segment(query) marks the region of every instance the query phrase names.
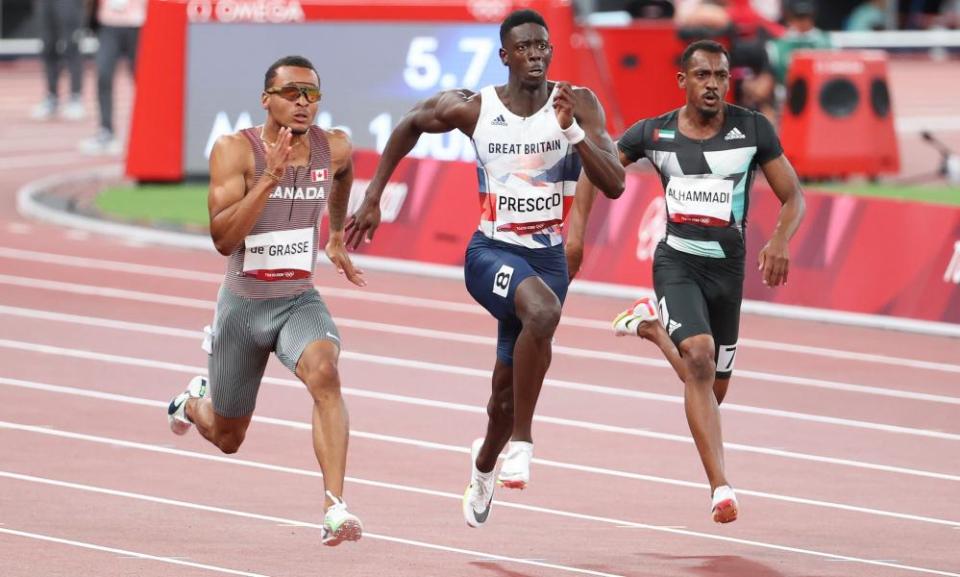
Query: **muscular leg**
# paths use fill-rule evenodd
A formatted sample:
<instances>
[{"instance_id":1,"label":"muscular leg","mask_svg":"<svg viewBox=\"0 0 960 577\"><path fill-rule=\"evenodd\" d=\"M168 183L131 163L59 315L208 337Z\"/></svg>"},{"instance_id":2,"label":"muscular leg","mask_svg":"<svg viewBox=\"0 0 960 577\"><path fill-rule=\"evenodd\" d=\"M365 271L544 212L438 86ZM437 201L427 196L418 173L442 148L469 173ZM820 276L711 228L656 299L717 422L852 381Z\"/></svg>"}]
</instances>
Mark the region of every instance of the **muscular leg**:
<instances>
[{"instance_id":1,"label":"muscular leg","mask_svg":"<svg viewBox=\"0 0 960 577\"><path fill-rule=\"evenodd\" d=\"M687 338L681 342L679 348L685 364L685 410L688 423L712 490L719 486L728 484L724 472L724 460L720 417L717 399L714 390L714 384L716 367L714 359L715 349L712 335L701 334Z\"/></svg>"},{"instance_id":2,"label":"muscular leg","mask_svg":"<svg viewBox=\"0 0 960 577\"><path fill-rule=\"evenodd\" d=\"M494 470L498 456L503 449L513 433L514 417L513 367L498 359L493 370L492 385L492 393L487 405L488 425L483 445L477 457L476 465L478 470L485 473Z\"/></svg>"},{"instance_id":3,"label":"muscular leg","mask_svg":"<svg viewBox=\"0 0 960 577\"><path fill-rule=\"evenodd\" d=\"M561 304L555 293L538 277L532 276L523 280L516 289L515 298L516 314L523 326L514 349L513 381L514 387L514 426L512 440L532 442L532 422L535 408L544 378L551 361L551 341L560 319L561 311Z\"/></svg>"},{"instance_id":4,"label":"muscular leg","mask_svg":"<svg viewBox=\"0 0 960 577\"><path fill-rule=\"evenodd\" d=\"M251 419L252 415L235 418L229 418L216 414L213 408L212 399L207 398L191 398L187 400L185 410L187 416L196 426L199 433L226 454L236 453L243 441Z\"/></svg>"},{"instance_id":5,"label":"muscular leg","mask_svg":"<svg viewBox=\"0 0 960 577\"><path fill-rule=\"evenodd\" d=\"M297 364L296 374L306 385L313 399L312 425L314 450L323 475L325 490L338 497L342 495L349 435L349 416L341 394L340 381L337 365L339 349L335 343L326 341L313 341L303 352ZM326 508L335 504L326 496Z\"/></svg>"},{"instance_id":6,"label":"muscular leg","mask_svg":"<svg viewBox=\"0 0 960 577\"><path fill-rule=\"evenodd\" d=\"M686 383L686 364L681 354L659 321L644 321L638 326L637 335L654 343L661 351L681 381ZM730 377L717 377L714 382L713 391L718 405L723 402L729 386Z\"/></svg>"},{"instance_id":7,"label":"muscular leg","mask_svg":"<svg viewBox=\"0 0 960 577\"><path fill-rule=\"evenodd\" d=\"M717 377L715 380L713 388L714 394L717 401L718 405L722 403L724 399L727 392L730 380L730 377L721 378Z\"/></svg>"}]
</instances>

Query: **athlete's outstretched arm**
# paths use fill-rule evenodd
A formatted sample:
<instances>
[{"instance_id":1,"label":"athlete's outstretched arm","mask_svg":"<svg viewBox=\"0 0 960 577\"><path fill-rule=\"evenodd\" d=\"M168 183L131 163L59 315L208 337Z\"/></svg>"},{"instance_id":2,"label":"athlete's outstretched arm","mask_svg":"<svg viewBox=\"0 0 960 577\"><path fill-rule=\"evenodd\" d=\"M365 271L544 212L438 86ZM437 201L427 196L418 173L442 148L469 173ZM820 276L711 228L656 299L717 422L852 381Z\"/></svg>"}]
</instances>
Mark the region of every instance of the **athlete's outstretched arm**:
<instances>
[{"instance_id":1,"label":"athlete's outstretched arm","mask_svg":"<svg viewBox=\"0 0 960 577\"><path fill-rule=\"evenodd\" d=\"M337 269L338 273L346 276L349 281L358 286L366 286L362 270L354 267L344 244L344 223L350 196L353 180L352 146L346 133L339 130L330 130L328 136L331 152L331 167L334 172L332 184L327 206L329 218L329 237L325 251L327 256Z\"/></svg>"},{"instance_id":2,"label":"athlete's outstretched arm","mask_svg":"<svg viewBox=\"0 0 960 577\"><path fill-rule=\"evenodd\" d=\"M364 238L370 242L380 222L380 197L397 164L413 149L422 133L444 133L458 128L469 136L472 132L479 112L479 100L475 106L469 106L475 93L465 90L452 90L439 93L419 103L404 116L393 130L382 153L374 175L367 189L362 205L348 223L346 246L355 249Z\"/></svg>"},{"instance_id":3,"label":"athlete's outstretched arm","mask_svg":"<svg viewBox=\"0 0 960 577\"><path fill-rule=\"evenodd\" d=\"M774 231L766 245L762 248L758 256L758 267L762 272L764 284L773 287L786 283L789 269L789 256L788 243L800 225L805 211L805 202L797 175L785 155L781 155L765 163L761 167L768 182L782 204Z\"/></svg>"},{"instance_id":4,"label":"athlete's outstretched arm","mask_svg":"<svg viewBox=\"0 0 960 577\"><path fill-rule=\"evenodd\" d=\"M564 116L562 108L569 102L573 103L572 112L586 137L574 146L581 159L585 173L592 183L603 191L608 198L618 198L623 192L625 184L625 174L612 140L606 130L605 113L593 92L586 88L571 89L567 83L558 83L557 93L555 97L555 105L562 128L564 126Z\"/></svg>"},{"instance_id":5,"label":"athlete's outstretched arm","mask_svg":"<svg viewBox=\"0 0 960 577\"><path fill-rule=\"evenodd\" d=\"M582 171L577 183L573 205L567 221L567 235L565 249L568 268L568 278L572 281L578 272L583 258L585 230L594 201L596 189Z\"/></svg>"},{"instance_id":6,"label":"athlete's outstretched arm","mask_svg":"<svg viewBox=\"0 0 960 577\"><path fill-rule=\"evenodd\" d=\"M245 136L238 134L227 135L218 139L213 148L210 159L210 179L208 201L211 237L216 248L222 255L230 255L252 229L266 203L270 191L277 185L289 161L292 133L285 127L280 129L276 143L272 145L266 144L266 169L251 190L247 191L245 176L248 158L252 158Z\"/></svg>"}]
</instances>

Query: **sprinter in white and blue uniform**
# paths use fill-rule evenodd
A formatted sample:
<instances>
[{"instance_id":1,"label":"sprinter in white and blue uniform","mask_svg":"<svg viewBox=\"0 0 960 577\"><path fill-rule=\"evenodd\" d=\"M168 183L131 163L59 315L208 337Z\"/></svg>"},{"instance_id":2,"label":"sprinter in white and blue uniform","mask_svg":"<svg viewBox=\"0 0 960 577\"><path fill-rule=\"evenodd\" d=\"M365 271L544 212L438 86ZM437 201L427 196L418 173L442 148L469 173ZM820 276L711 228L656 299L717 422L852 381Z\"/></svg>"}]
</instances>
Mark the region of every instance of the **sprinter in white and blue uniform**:
<instances>
[{"instance_id":1,"label":"sprinter in white and blue uniform","mask_svg":"<svg viewBox=\"0 0 960 577\"><path fill-rule=\"evenodd\" d=\"M369 239L379 223L379 201L384 187L401 158L411 151L422 133L448 132L457 129L473 139L478 159L480 225L466 251L465 276L468 290L499 322L499 337L488 410L489 420L485 438L474 441L471 460L471 480L462 504L467 525L478 527L486 522L492 502L497 457L512 437L512 442L498 479L508 488L524 488L529 480L529 465L533 450L531 425L535 407L551 357L551 340L559 320L568 282L568 269L560 230L572 202L581 168L588 179L610 197L622 194L624 173L606 129L602 108L591 90L546 80L552 53L547 26L540 15L528 9L510 14L501 25L500 59L510 69L507 85L486 87L478 93L463 89L444 91L420 103L403 118L391 135L360 210L348 225L347 243L354 246L365 236Z\"/></svg>"}]
</instances>

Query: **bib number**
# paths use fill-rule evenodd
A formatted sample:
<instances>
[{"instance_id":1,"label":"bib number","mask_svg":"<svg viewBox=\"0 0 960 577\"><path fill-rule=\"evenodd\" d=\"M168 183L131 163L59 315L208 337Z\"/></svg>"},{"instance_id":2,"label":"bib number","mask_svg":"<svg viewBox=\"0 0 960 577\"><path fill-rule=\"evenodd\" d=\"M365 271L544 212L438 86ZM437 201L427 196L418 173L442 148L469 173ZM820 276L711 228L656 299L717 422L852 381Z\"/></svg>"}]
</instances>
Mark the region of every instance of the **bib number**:
<instances>
[{"instance_id":1,"label":"bib number","mask_svg":"<svg viewBox=\"0 0 960 577\"><path fill-rule=\"evenodd\" d=\"M732 208L733 181L709 175L705 176L671 176L666 189L667 206L671 222L694 224L713 227L723 227L729 225Z\"/></svg>"},{"instance_id":2,"label":"bib number","mask_svg":"<svg viewBox=\"0 0 960 577\"><path fill-rule=\"evenodd\" d=\"M302 279L311 277L314 254L313 246L315 233L313 227L293 230L279 231L246 236L243 269L244 275L254 277L260 280L269 281Z\"/></svg>"}]
</instances>

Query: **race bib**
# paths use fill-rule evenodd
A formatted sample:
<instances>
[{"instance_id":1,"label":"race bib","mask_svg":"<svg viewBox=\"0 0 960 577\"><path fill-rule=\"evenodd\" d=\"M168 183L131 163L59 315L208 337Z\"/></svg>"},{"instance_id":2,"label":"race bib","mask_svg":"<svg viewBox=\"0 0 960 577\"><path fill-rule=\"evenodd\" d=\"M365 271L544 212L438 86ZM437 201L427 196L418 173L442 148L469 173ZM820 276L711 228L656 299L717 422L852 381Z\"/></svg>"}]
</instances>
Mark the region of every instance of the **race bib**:
<instances>
[{"instance_id":1,"label":"race bib","mask_svg":"<svg viewBox=\"0 0 960 577\"><path fill-rule=\"evenodd\" d=\"M498 223L496 230L502 232L513 232L519 235L528 235L538 233L547 228L557 225L562 225L568 207L572 202L572 196L568 202L561 189L558 187L548 195L515 196L504 194L498 195L496 211Z\"/></svg>"},{"instance_id":2,"label":"race bib","mask_svg":"<svg viewBox=\"0 0 960 577\"><path fill-rule=\"evenodd\" d=\"M250 235L245 238L245 250L242 270L245 275L268 281L310 278L312 274L314 231L313 227L307 228Z\"/></svg>"},{"instance_id":3,"label":"race bib","mask_svg":"<svg viewBox=\"0 0 960 577\"><path fill-rule=\"evenodd\" d=\"M711 175L701 176L671 176L666 189L667 207L671 222L695 224L703 226L720 227L729 225L732 207L733 181L724 179Z\"/></svg>"}]
</instances>

